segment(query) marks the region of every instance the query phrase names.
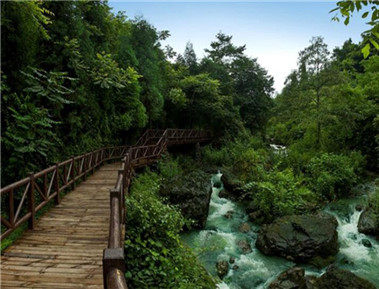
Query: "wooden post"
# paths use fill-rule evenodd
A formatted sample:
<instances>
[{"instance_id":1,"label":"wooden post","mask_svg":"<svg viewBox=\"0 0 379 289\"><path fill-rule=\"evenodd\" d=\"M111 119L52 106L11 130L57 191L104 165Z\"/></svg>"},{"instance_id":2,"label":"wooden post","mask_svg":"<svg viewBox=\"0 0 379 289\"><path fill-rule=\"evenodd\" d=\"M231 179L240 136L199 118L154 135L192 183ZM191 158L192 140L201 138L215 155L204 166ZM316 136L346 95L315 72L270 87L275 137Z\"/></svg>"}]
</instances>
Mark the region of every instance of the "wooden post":
<instances>
[{"instance_id":1,"label":"wooden post","mask_svg":"<svg viewBox=\"0 0 379 289\"><path fill-rule=\"evenodd\" d=\"M125 271L124 249L124 248L108 248L103 250L103 267L104 289L108 289L107 278L108 273L113 269L117 269L124 273ZM128 288L123 286L121 287L117 287L120 288Z\"/></svg>"},{"instance_id":2,"label":"wooden post","mask_svg":"<svg viewBox=\"0 0 379 289\"><path fill-rule=\"evenodd\" d=\"M28 225L29 229L34 229L35 227L35 209L34 190L34 186L35 182L34 177L34 173L30 173L29 175L30 181L30 185L28 193L28 209L31 214L31 215L28 221Z\"/></svg>"},{"instance_id":3,"label":"wooden post","mask_svg":"<svg viewBox=\"0 0 379 289\"><path fill-rule=\"evenodd\" d=\"M14 218L14 191L15 190L11 189L9 195L9 213L10 223L12 226L13 227L15 223Z\"/></svg>"},{"instance_id":4,"label":"wooden post","mask_svg":"<svg viewBox=\"0 0 379 289\"><path fill-rule=\"evenodd\" d=\"M72 157L71 173L71 178L73 182L71 187L73 191L74 189L75 191L76 186L75 179L75 159L76 158Z\"/></svg>"},{"instance_id":5,"label":"wooden post","mask_svg":"<svg viewBox=\"0 0 379 289\"><path fill-rule=\"evenodd\" d=\"M56 163L56 167L55 180L55 190L57 194L56 193L55 200L55 204L58 205L60 204L60 196L59 179L59 165L60 164Z\"/></svg>"}]
</instances>

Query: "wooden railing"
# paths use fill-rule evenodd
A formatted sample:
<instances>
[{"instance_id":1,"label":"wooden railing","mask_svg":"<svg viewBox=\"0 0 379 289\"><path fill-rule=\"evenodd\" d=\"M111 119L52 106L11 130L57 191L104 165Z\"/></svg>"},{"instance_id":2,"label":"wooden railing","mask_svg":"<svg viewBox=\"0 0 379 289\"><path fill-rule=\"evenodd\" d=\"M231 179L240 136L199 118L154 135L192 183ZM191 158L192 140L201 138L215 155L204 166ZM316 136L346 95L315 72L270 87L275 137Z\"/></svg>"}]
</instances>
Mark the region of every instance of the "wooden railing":
<instances>
[{"instance_id":1,"label":"wooden railing","mask_svg":"<svg viewBox=\"0 0 379 289\"><path fill-rule=\"evenodd\" d=\"M36 222L36 213L54 199L56 204L60 204L60 192L70 187L75 190L76 182L87 177L89 173L93 172L106 161L122 158L122 164L118 172L118 177L115 187L110 192L110 220L108 248L104 250L103 263L104 287L111 289L126 289L127 287L124 275L125 269L123 241L124 243L125 209L125 196L129 187L133 169L150 164L158 160L170 144L200 143L211 139L210 132L206 131L179 129L168 129L164 130L147 130L133 147L125 146L107 147L82 155L74 157L36 173L30 173L28 177L0 189L1 204L5 206L1 213L1 225L6 228L1 233L1 241L26 221L30 229L34 229Z\"/></svg>"},{"instance_id":2,"label":"wooden railing","mask_svg":"<svg viewBox=\"0 0 379 289\"><path fill-rule=\"evenodd\" d=\"M60 192L69 187L74 189L79 179L86 179L87 174L92 172L106 161L123 157L127 151L128 146L118 146L116 147L106 147L83 155L77 156L52 166L37 173L31 173L28 177L14 183L5 187L0 190L1 201L3 206L1 216L1 223L5 228L1 233L1 240L8 236L23 223L27 222L30 229L35 228L36 217L36 213L54 199L57 205L60 201Z\"/></svg>"},{"instance_id":3,"label":"wooden railing","mask_svg":"<svg viewBox=\"0 0 379 289\"><path fill-rule=\"evenodd\" d=\"M210 132L206 131L189 130L181 129L168 129L164 130L147 130L138 141L136 146L130 148L123 159L121 167L118 172L118 178L114 188L110 192L110 204L111 206L108 248L104 250L103 257L104 288L109 289L127 289L127 284L124 275L125 271L124 252L123 244L125 235L125 197L127 194L130 183L133 168L147 165L154 162L160 158L162 154L167 148L168 145L174 144L197 143L209 141L211 137ZM146 145L156 140L155 145Z\"/></svg>"}]
</instances>

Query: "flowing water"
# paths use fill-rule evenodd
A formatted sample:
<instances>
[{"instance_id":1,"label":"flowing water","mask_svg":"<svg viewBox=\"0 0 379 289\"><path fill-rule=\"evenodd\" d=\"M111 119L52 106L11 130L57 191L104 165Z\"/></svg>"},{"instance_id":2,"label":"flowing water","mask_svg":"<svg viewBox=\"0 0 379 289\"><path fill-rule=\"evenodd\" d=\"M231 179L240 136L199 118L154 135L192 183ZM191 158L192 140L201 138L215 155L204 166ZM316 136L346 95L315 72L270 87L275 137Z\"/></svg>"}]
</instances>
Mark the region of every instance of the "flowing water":
<instances>
[{"instance_id":1,"label":"flowing water","mask_svg":"<svg viewBox=\"0 0 379 289\"><path fill-rule=\"evenodd\" d=\"M255 247L255 243L259 227L248 221L248 217L243 208L236 203L227 199L219 197L219 193L222 189L213 188L206 228L202 230L189 232L182 235L182 239L193 249L210 274L217 277L216 264L220 260L231 261L228 273L218 285L218 289L257 289L266 288L279 273L294 266L295 264L282 258L265 256ZM374 239L359 233L357 229L357 224L361 213L355 209L355 205L364 203L365 195L352 199L339 201L325 208L326 212L334 215L338 221L338 230L340 246L340 251L337 256L336 263L339 267L347 269L364 278L368 279L379 288L379 243ZM244 254L238 245L238 241L247 241L251 247L251 253ZM310 266L305 266L306 274L320 275L324 271ZM239 228L241 224L248 224L252 230L242 233ZM371 184L360 188L367 193L375 189L375 185ZM362 239L368 239L372 245L371 249L366 247L362 243ZM212 175L212 184L220 180L221 174Z\"/></svg>"}]
</instances>

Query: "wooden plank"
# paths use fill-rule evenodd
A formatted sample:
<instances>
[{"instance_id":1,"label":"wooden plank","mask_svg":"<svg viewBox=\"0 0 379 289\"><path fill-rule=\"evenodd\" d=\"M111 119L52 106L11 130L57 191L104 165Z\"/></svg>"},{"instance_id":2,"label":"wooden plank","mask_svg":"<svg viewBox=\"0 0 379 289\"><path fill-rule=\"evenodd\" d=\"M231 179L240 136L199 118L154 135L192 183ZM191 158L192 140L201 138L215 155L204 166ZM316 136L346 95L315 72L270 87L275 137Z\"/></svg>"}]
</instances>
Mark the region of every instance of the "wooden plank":
<instances>
[{"instance_id":1,"label":"wooden plank","mask_svg":"<svg viewBox=\"0 0 379 289\"><path fill-rule=\"evenodd\" d=\"M75 191L69 193L61 200L60 204L50 210L37 223L35 229L26 231L21 238L3 252L1 259L1 288L103 288L103 282L102 259L103 249L107 247L110 215L109 208L109 191L114 185L117 179L117 171L121 164L112 164L103 166L85 181L78 185Z\"/></svg>"}]
</instances>

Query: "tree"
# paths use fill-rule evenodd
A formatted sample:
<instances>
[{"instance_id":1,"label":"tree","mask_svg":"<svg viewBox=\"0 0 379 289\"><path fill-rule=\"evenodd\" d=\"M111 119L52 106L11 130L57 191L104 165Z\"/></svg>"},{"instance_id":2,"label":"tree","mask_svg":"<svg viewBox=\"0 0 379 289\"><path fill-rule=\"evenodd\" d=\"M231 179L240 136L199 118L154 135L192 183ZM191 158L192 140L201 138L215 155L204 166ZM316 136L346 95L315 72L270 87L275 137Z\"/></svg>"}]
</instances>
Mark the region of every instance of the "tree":
<instances>
[{"instance_id":1,"label":"tree","mask_svg":"<svg viewBox=\"0 0 379 289\"><path fill-rule=\"evenodd\" d=\"M333 74L331 71L330 60L329 56L330 52L328 51L327 44L324 43L323 38L319 36L320 37L313 37L310 43L312 44L299 53L299 60L298 58L301 81L309 90L309 95L311 102L315 104L316 110L317 133L316 138L317 145L320 146L321 134L321 113L320 115L323 96L323 88L333 80Z\"/></svg>"},{"instance_id":2,"label":"tree","mask_svg":"<svg viewBox=\"0 0 379 289\"><path fill-rule=\"evenodd\" d=\"M363 13L361 17L365 19L368 17L369 21L368 24L372 27L366 31L362 34L364 40L363 43L362 54L364 55L364 59L368 57L372 48L375 48L377 52L379 49L379 11L378 9L379 1L375 0L357 1L347 0L343 0L336 3L337 7L330 11L330 13L337 11L336 15L331 19L338 22L339 22L339 14L345 19L343 24L348 25L353 14L355 10L359 11L365 8L371 8L371 12L369 9Z\"/></svg>"},{"instance_id":3,"label":"tree","mask_svg":"<svg viewBox=\"0 0 379 289\"><path fill-rule=\"evenodd\" d=\"M187 42L183 56L184 64L185 65L188 67L190 73L192 74L196 74L197 68L197 59L196 54L193 48L193 44L191 42Z\"/></svg>"}]
</instances>

